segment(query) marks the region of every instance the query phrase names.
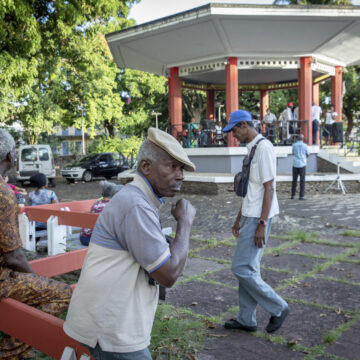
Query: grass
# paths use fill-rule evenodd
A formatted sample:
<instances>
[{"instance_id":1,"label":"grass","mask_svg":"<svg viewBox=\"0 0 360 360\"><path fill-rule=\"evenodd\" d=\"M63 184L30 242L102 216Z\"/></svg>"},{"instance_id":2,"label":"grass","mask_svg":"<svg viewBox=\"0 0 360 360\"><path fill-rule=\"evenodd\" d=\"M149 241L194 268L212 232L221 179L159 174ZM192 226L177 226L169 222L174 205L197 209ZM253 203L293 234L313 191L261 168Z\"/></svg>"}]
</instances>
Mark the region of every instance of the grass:
<instances>
[{"instance_id":1,"label":"grass","mask_svg":"<svg viewBox=\"0 0 360 360\"><path fill-rule=\"evenodd\" d=\"M168 360L183 359L190 356L188 355L194 356L197 352L201 350L205 341L206 333L206 325L204 321L194 320L187 315L178 310L172 306L167 304L160 304L157 310L152 331L150 350L154 360L159 359L166 359Z\"/></svg>"},{"instance_id":2,"label":"grass","mask_svg":"<svg viewBox=\"0 0 360 360\"><path fill-rule=\"evenodd\" d=\"M347 230L343 231L340 235L350 237L360 237L360 230Z\"/></svg>"}]
</instances>

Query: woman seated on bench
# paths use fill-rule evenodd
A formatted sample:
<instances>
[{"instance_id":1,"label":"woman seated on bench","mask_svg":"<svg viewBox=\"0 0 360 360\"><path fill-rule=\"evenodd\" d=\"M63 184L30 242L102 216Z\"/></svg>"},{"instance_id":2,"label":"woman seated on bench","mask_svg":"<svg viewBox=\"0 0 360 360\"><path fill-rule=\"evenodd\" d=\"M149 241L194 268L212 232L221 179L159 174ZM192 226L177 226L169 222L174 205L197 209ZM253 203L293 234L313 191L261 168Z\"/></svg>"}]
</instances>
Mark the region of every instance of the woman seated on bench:
<instances>
[{"instance_id":1,"label":"woman seated on bench","mask_svg":"<svg viewBox=\"0 0 360 360\"><path fill-rule=\"evenodd\" d=\"M101 186L102 190L102 198L98 199L91 207L90 213L101 213L105 207L109 202L114 195L124 186L119 185L106 181L100 181L99 185ZM83 246L88 246L92 233L93 229L83 228L80 234L80 241Z\"/></svg>"},{"instance_id":2,"label":"woman seated on bench","mask_svg":"<svg viewBox=\"0 0 360 360\"><path fill-rule=\"evenodd\" d=\"M28 202L30 206L50 204L57 203L58 199L54 191L47 189L48 183L47 176L42 173L38 173L30 177L30 182L32 186L36 188L34 191L29 192L28 197ZM47 224L40 222L36 222L36 230L42 230L47 228Z\"/></svg>"}]
</instances>

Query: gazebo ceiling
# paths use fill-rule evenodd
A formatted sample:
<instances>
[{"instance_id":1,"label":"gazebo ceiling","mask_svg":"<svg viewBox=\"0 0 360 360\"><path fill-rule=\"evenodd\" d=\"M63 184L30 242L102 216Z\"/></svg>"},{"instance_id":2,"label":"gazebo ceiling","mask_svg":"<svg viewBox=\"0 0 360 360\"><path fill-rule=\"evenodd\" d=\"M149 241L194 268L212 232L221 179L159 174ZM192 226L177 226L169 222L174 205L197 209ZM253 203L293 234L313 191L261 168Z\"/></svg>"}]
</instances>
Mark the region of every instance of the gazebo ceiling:
<instances>
[{"instance_id":1,"label":"gazebo ceiling","mask_svg":"<svg viewBox=\"0 0 360 360\"><path fill-rule=\"evenodd\" d=\"M239 84L268 84L292 82L297 81L298 69L300 65L300 57L309 56L313 57L313 78L325 74L334 75L334 66L344 66L360 64L360 6L344 7L260 6L253 5L210 4L182 13L109 34L106 37L115 60L119 67L136 69L160 75L168 76L170 67L179 67L179 73L185 82L196 84L225 84L225 68L228 57L238 57Z\"/></svg>"}]
</instances>

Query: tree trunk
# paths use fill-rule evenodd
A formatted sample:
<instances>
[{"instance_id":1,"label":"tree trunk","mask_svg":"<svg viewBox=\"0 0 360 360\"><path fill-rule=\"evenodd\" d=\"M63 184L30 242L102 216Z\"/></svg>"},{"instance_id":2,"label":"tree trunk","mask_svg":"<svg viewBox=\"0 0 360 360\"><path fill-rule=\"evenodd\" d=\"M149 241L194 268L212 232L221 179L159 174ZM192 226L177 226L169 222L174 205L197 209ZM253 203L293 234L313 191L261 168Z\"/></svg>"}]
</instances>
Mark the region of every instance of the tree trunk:
<instances>
[{"instance_id":1,"label":"tree trunk","mask_svg":"<svg viewBox=\"0 0 360 360\"><path fill-rule=\"evenodd\" d=\"M104 122L104 126L108 132L109 135L112 139L115 135L115 131L114 124L111 122L107 120Z\"/></svg>"},{"instance_id":2,"label":"tree trunk","mask_svg":"<svg viewBox=\"0 0 360 360\"><path fill-rule=\"evenodd\" d=\"M344 113L347 119L347 124L346 139L348 142L348 138L353 128L354 124L354 119L352 111L347 107L348 108L344 108Z\"/></svg>"}]
</instances>

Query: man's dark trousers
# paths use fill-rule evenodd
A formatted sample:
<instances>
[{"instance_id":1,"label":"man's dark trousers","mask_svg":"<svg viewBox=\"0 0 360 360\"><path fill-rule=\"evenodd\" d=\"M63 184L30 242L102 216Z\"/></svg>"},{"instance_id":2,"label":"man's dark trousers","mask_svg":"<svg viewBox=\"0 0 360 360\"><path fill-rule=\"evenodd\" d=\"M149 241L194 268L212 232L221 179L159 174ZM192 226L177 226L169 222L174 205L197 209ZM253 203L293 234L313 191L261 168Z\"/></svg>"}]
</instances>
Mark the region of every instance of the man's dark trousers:
<instances>
[{"instance_id":1,"label":"man's dark trousers","mask_svg":"<svg viewBox=\"0 0 360 360\"><path fill-rule=\"evenodd\" d=\"M293 173L292 188L291 197L294 197L296 192L297 182L298 175L300 175L300 198L302 198L304 197L305 189L305 182L306 166L305 166L301 168L293 167Z\"/></svg>"},{"instance_id":2,"label":"man's dark trousers","mask_svg":"<svg viewBox=\"0 0 360 360\"><path fill-rule=\"evenodd\" d=\"M315 145L317 140L317 136L319 128L319 120L316 119L312 121L312 127L313 141L313 145Z\"/></svg>"}]
</instances>

